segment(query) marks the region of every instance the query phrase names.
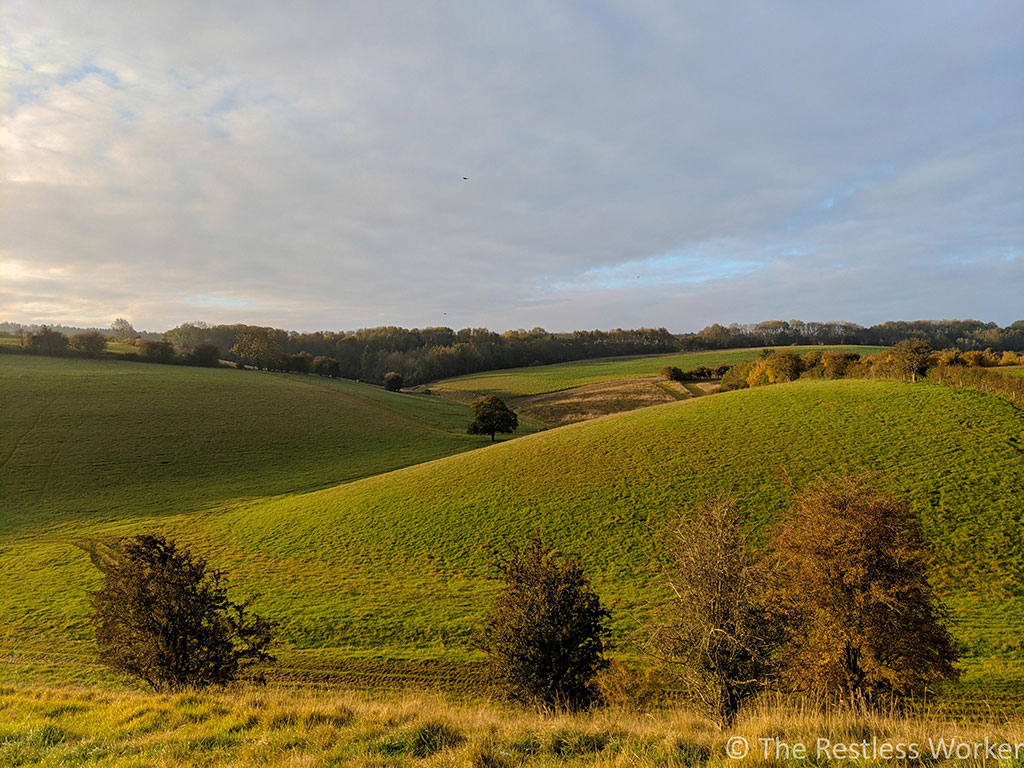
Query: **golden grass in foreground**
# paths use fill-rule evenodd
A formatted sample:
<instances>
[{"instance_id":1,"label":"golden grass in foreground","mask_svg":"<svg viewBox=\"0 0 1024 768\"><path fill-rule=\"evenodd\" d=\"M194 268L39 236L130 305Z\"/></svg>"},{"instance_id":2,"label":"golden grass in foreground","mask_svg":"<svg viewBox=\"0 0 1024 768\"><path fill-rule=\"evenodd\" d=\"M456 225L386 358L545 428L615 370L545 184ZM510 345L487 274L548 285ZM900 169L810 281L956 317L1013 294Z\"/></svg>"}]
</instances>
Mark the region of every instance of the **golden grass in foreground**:
<instances>
[{"instance_id":1,"label":"golden grass in foreground","mask_svg":"<svg viewBox=\"0 0 1024 768\"><path fill-rule=\"evenodd\" d=\"M836 744L917 744L930 764L929 740L1007 743L1024 742L1024 722L999 720L970 726L928 717L824 715L809 707L766 703L743 714L734 730L724 731L681 707L643 713L611 708L578 715L543 715L484 700L453 700L430 694L380 696L311 689L241 687L225 691L160 695L123 690L0 684L0 765L207 766L221 765L326 766L334 765L511 766L590 765L617 766L746 765L764 763L762 739L777 739L791 745L804 742L814 754L820 739L828 739L832 753ZM727 758L727 745L738 736L746 740L752 749L743 761ZM965 760L937 760L952 765L986 765L980 756ZM773 759L769 763L820 764L823 760ZM989 759L988 764L1020 764ZM897 761L875 760L872 764L893 764Z\"/></svg>"}]
</instances>

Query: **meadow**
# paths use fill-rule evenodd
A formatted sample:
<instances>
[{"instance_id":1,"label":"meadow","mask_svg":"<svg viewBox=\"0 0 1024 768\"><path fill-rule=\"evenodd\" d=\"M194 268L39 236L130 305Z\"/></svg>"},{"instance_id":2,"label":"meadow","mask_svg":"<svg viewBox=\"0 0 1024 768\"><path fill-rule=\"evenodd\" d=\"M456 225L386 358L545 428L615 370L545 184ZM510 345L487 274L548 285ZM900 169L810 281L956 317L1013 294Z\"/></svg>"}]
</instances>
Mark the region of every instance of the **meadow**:
<instances>
[{"instance_id":1,"label":"meadow","mask_svg":"<svg viewBox=\"0 0 1024 768\"><path fill-rule=\"evenodd\" d=\"M801 485L826 472L868 470L919 509L935 552L932 575L967 653L962 698L967 708L1018 699L1024 633L1024 603L1018 591L1024 563L1018 488L1024 487L1024 415L1002 399L935 385L872 380L808 381L715 395L598 419L440 458L441 446L452 454L480 444L462 432L464 407L421 395L363 394L359 385L252 372L18 358L29 366L3 375L4 400L50 405L50 411L17 415L24 436L2 471L20 511L0 532L0 652L14 651L19 678L55 681L107 679L92 665L85 593L99 576L78 544L90 539L155 530L188 542L229 573L239 594L259 593L258 609L280 623L276 679L366 687L438 686L454 691L475 689L479 679L475 631L496 586L490 564L496 549L538 528L554 545L580 556L614 614L619 656L634 658L633 633L661 592L652 571L661 524L715 492L735 494L751 527L771 524ZM286 472L274 451L253 450L236 469L256 478L230 476L226 489L197 465L232 458L246 436L238 421L220 422L214 407L180 434L179 451L200 426L235 424L224 444L206 442L189 470L159 460L173 456L140 403L168 400L168 374L204 377L181 389L210 399L225 386L218 409L230 409L244 386L273 399L298 398L281 423L257 406L252 417L264 439L308 414L288 447ZM95 442L88 472L75 465L91 434L45 427L53 416L87 400L92 431L129 437L136 450L101 457ZM345 409L330 419L332 402L373 409L360 414L381 436L380 423L405 424L395 441L366 446L367 432L338 437ZM133 408L107 374L89 366L155 370L155 379L132 384L149 393ZM344 481L343 470L377 474L322 490L301 493L300 482ZM417 456L398 453L395 445L420 445L422 464L385 471ZM63 386L52 384L58 365L83 365ZM63 471L72 473L82 487L38 480ZM34 486L16 478L27 470L41 472Z\"/></svg>"},{"instance_id":2,"label":"meadow","mask_svg":"<svg viewBox=\"0 0 1024 768\"><path fill-rule=\"evenodd\" d=\"M467 391L509 399L549 393L614 380L657 376L662 366L671 365L687 370L702 366L711 368L723 364L733 365L741 361L757 359L763 347L632 357L604 358L551 365L499 370L445 379L432 386L443 389ZM864 355L882 352L886 347L848 345L844 346L792 346L781 348L801 354L811 350L840 349Z\"/></svg>"},{"instance_id":3,"label":"meadow","mask_svg":"<svg viewBox=\"0 0 1024 768\"><path fill-rule=\"evenodd\" d=\"M86 520L169 516L265 496L329 486L482 446L482 440L464 433L473 416L468 407L436 397L393 394L367 385L318 377L138 363L1 355L0 364L0 480L4 498L0 532L48 524L78 525Z\"/></svg>"}]
</instances>

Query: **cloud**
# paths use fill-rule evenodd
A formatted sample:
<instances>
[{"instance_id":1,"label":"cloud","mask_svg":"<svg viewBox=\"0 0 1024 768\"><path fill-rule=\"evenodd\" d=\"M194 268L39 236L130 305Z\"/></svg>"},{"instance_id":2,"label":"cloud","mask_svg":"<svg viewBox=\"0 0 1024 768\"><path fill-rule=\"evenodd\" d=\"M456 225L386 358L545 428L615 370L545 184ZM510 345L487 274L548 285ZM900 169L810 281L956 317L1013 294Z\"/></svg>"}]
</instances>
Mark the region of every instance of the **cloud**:
<instances>
[{"instance_id":1,"label":"cloud","mask_svg":"<svg viewBox=\"0 0 1024 768\"><path fill-rule=\"evenodd\" d=\"M721 322L797 317L872 322L894 317L974 316L1005 323L1018 318L1024 263L1017 257L1024 240L1024 96L1019 87L1024 45L1019 4L1004 1L963 8L926 3L834 5L631 2L570 5L530 2L486 7L468 3L95 3L10 1L5 12L3 79L9 86L0 137L2 260L28 272L0 272L0 316L11 320L76 322L128 315L137 327L164 328L186 320L246 321L298 328L349 328L383 323L562 328L661 325L680 330Z\"/></svg>"}]
</instances>

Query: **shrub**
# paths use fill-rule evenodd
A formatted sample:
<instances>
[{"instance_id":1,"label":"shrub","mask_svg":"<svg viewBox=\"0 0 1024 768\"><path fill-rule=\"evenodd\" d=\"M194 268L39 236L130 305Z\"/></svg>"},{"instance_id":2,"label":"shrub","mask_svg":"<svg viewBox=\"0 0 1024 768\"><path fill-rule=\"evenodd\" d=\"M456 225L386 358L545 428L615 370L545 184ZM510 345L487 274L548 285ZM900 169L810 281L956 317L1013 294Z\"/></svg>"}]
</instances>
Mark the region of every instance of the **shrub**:
<instances>
[{"instance_id":1,"label":"shrub","mask_svg":"<svg viewBox=\"0 0 1024 768\"><path fill-rule=\"evenodd\" d=\"M482 645L488 656L491 677L505 696L513 700L551 708L583 709L597 700L596 674L608 665L604 655L609 615L576 559L558 556L534 533L522 549L514 549L499 565L503 588L496 597L483 629Z\"/></svg>"},{"instance_id":2,"label":"shrub","mask_svg":"<svg viewBox=\"0 0 1024 768\"><path fill-rule=\"evenodd\" d=\"M193 365L210 367L214 367L219 364L220 354L220 348L214 344L204 343L197 346L185 355L186 361Z\"/></svg>"},{"instance_id":3,"label":"shrub","mask_svg":"<svg viewBox=\"0 0 1024 768\"><path fill-rule=\"evenodd\" d=\"M394 371L392 371L385 374L383 381L384 387L387 391L396 392L400 390L404 384L404 380L401 374Z\"/></svg>"},{"instance_id":4,"label":"shrub","mask_svg":"<svg viewBox=\"0 0 1024 768\"><path fill-rule=\"evenodd\" d=\"M334 378L340 376L340 369L338 361L334 358L325 356L316 356L313 361L313 372L319 375Z\"/></svg>"},{"instance_id":5,"label":"shrub","mask_svg":"<svg viewBox=\"0 0 1024 768\"><path fill-rule=\"evenodd\" d=\"M830 477L819 480L797 496L787 521L778 530L778 547L783 569L782 601L789 617L789 639L783 656L791 686L834 701L869 705L890 698L918 695L935 682L955 678L957 654L926 576L927 551L919 520L909 504L873 487L868 476Z\"/></svg>"},{"instance_id":6,"label":"shrub","mask_svg":"<svg viewBox=\"0 0 1024 768\"><path fill-rule=\"evenodd\" d=\"M802 368L802 363L800 357L791 351L773 353L756 361L747 374L747 384L751 387L793 381L799 378Z\"/></svg>"},{"instance_id":7,"label":"shrub","mask_svg":"<svg viewBox=\"0 0 1024 768\"><path fill-rule=\"evenodd\" d=\"M27 347L29 352L44 355L60 355L64 353L68 345L68 338L63 334L46 326L42 326L38 332L31 334L28 338Z\"/></svg>"},{"instance_id":8,"label":"shrub","mask_svg":"<svg viewBox=\"0 0 1024 768\"><path fill-rule=\"evenodd\" d=\"M88 331L71 336L68 342L68 346L73 350L87 357L93 358L99 356L106 350L107 338L102 334L96 331Z\"/></svg>"},{"instance_id":9,"label":"shrub","mask_svg":"<svg viewBox=\"0 0 1024 768\"><path fill-rule=\"evenodd\" d=\"M860 359L858 354L837 350L829 350L821 354L820 362L824 373L825 378L836 379L844 377L852 365Z\"/></svg>"},{"instance_id":10,"label":"shrub","mask_svg":"<svg viewBox=\"0 0 1024 768\"><path fill-rule=\"evenodd\" d=\"M747 378L754 365L752 362L745 361L732 366L723 376L720 383L720 390L727 391L748 388Z\"/></svg>"},{"instance_id":11,"label":"shrub","mask_svg":"<svg viewBox=\"0 0 1024 768\"><path fill-rule=\"evenodd\" d=\"M679 517L665 533L665 577L671 598L663 605L649 634L659 656L669 661L682 678L685 686L705 711L720 724L731 725L742 703L763 691L771 676L773 655L782 638L775 613L768 607L772 573L763 557L756 552L743 529L735 503L723 498L710 499L692 514Z\"/></svg>"},{"instance_id":12,"label":"shrub","mask_svg":"<svg viewBox=\"0 0 1024 768\"><path fill-rule=\"evenodd\" d=\"M661 377L667 380L678 381L682 380L683 374L682 370L678 367L673 365L667 365L662 367L659 373Z\"/></svg>"},{"instance_id":13,"label":"shrub","mask_svg":"<svg viewBox=\"0 0 1024 768\"><path fill-rule=\"evenodd\" d=\"M173 347L170 343L165 341L145 340L140 340L136 343L139 349L139 353L143 360L151 362L166 363L171 362L174 357L174 351Z\"/></svg>"},{"instance_id":14,"label":"shrub","mask_svg":"<svg viewBox=\"0 0 1024 768\"><path fill-rule=\"evenodd\" d=\"M104 574L104 586L89 595L100 662L118 672L129 674L162 691L229 683L251 664L274 660L267 650L271 642L272 624L248 612L251 600L236 604L228 598L223 573L209 567L206 561L160 536L144 535L122 539L110 548L89 547L93 562Z\"/></svg>"}]
</instances>

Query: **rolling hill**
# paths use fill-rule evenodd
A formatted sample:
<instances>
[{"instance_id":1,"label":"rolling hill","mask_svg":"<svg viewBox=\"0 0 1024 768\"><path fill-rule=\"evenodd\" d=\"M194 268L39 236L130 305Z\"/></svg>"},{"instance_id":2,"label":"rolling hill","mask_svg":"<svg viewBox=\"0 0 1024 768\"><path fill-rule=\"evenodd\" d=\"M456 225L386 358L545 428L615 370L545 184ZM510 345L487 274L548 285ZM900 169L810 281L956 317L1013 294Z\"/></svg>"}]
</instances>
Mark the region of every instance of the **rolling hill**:
<instances>
[{"instance_id":1,"label":"rolling hill","mask_svg":"<svg viewBox=\"0 0 1024 768\"><path fill-rule=\"evenodd\" d=\"M281 624L283 668L321 672L356 661L409 660L455 665L474 658L473 635L495 584L488 579L493 548L538 528L557 546L580 555L616 615L615 632L622 642L657 593L650 570L657 532L665 518L712 493L734 493L752 526L773 522L796 488L822 473L868 470L918 508L935 551L932 578L951 611L955 634L968 648L974 669L989 676L1024 659L1024 599L1019 590L1024 570L1019 489L1024 486L1024 414L999 398L928 384L851 380L798 382L700 398L576 424L317 491L257 499L253 489L221 488L205 508L164 510L157 504L121 505L117 520L103 520L95 513L7 531L0 539L0 609L9 637L24 645L86 654L85 590L97 577L76 541L154 529L190 542L233 575L240 592L258 591L262 609ZM54 465L65 466L69 456L60 453ZM306 464L306 478L318 468Z\"/></svg>"},{"instance_id":2,"label":"rolling hill","mask_svg":"<svg viewBox=\"0 0 1024 768\"><path fill-rule=\"evenodd\" d=\"M272 494L329 486L482 446L484 440L464 434L472 415L468 407L436 397L390 393L371 386L316 377L111 361L96 361L4 355L0 357L0 487L3 493L0 532L20 527L88 519L169 515Z\"/></svg>"},{"instance_id":3,"label":"rolling hill","mask_svg":"<svg viewBox=\"0 0 1024 768\"><path fill-rule=\"evenodd\" d=\"M473 392L485 395L495 395L508 399L544 394L603 382L656 376L664 365L672 365L688 370L700 366L714 367L721 364L732 364L757 358L763 348L733 349L634 357L605 358L550 365L492 371L451 378L437 382L434 386L441 389ZM849 346L794 346L781 348L801 354L811 350L842 349L863 355L881 352L886 347Z\"/></svg>"}]
</instances>

